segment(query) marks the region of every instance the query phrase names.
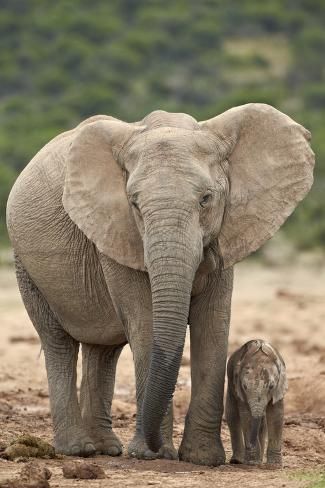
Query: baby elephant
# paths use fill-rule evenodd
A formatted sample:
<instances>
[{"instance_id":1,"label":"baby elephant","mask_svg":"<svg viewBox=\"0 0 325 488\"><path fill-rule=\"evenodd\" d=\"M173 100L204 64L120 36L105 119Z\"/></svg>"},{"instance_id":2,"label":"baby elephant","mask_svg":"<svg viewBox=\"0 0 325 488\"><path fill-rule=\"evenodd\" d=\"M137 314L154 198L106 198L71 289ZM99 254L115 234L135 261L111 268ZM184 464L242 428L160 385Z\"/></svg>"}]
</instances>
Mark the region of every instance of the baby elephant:
<instances>
[{"instance_id":1,"label":"baby elephant","mask_svg":"<svg viewBox=\"0 0 325 488\"><path fill-rule=\"evenodd\" d=\"M228 387L226 405L226 418L230 431L233 454L230 463L260 464L263 460L264 447L266 434L268 438L267 449L267 464L282 464L282 455L281 451L282 443L283 415L284 405L283 400L287 387L285 363L275 348L263 340L251 340L245 344L231 355L228 362L227 372L228 378Z\"/></svg>"}]
</instances>

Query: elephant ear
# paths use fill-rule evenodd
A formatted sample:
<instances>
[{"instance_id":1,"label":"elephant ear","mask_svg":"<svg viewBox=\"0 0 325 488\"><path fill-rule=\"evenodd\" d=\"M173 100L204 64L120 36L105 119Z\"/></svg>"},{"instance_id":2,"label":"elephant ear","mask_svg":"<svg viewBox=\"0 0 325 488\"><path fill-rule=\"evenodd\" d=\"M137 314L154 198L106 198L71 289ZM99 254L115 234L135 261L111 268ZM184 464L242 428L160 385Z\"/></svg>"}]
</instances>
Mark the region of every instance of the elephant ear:
<instances>
[{"instance_id":1,"label":"elephant ear","mask_svg":"<svg viewBox=\"0 0 325 488\"><path fill-rule=\"evenodd\" d=\"M96 120L92 123L82 124L77 128L68 156L64 190L63 195L63 205L72 220L81 230L96 246L103 253L118 262L131 268L144 270L143 245L126 194L126 181L121 167L117 161L119 151L133 135L142 130L142 128L112 119L113 120Z\"/></svg>"},{"instance_id":2,"label":"elephant ear","mask_svg":"<svg viewBox=\"0 0 325 488\"><path fill-rule=\"evenodd\" d=\"M278 351L272 346L270 344L264 343L262 347L264 353L273 359L277 367L279 379L277 384L272 393L272 402L273 404L283 399L286 392L288 388L285 363L282 357Z\"/></svg>"},{"instance_id":3,"label":"elephant ear","mask_svg":"<svg viewBox=\"0 0 325 488\"><path fill-rule=\"evenodd\" d=\"M229 172L230 192L218 241L224 268L231 266L262 246L279 228L311 188L313 177L314 155L309 145L310 133L303 127L284 114L269 105L253 103L233 108L214 118L200 123L201 129L211 131L219 141L219 160L229 160Z\"/></svg>"},{"instance_id":4,"label":"elephant ear","mask_svg":"<svg viewBox=\"0 0 325 488\"><path fill-rule=\"evenodd\" d=\"M279 378L278 383L274 390L272 394L272 400L273 404L283 399L285 394L288 389L286 370L285 364L281 356L279 354Z\"/></svg>"},{"instance_id":5,"label":"elephant ear","mask_svg":"<svg viewBox=\"0 0 325 488\"><path fill-rule=\"evenodd\" d=\"M234 364L233 384L236 395L240 400L244 402L245 400L242 388L241 382L241 378L240 373L242 365L242 358L241 358Z\"/></svg>"}]
</instances>

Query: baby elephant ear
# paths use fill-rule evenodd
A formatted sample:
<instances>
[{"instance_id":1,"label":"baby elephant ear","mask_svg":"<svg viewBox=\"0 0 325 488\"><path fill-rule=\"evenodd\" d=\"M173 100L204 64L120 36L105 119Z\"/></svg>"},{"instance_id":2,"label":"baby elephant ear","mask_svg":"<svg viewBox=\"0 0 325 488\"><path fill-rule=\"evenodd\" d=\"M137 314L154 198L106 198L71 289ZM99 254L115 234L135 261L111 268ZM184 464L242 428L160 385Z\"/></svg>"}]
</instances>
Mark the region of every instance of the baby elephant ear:
<instances>
[{"instance_id":1,"label":"baby elephant ear","mask_svg":"<svg viewBox=\"0 0 325 488\"><path fill-rule=\"evenodd\" d=\"M258 339L256 340L252 340L248 342L244 345L245 352L243 358L247 358L251 357L257 352L260 350L262 342L262 341Z\"/></svg>"},{"instance_id":2,"label":"baby elephant ear","mask_svg":"<svg viewBox=\"0 0 325 488\"><path fill-rule=\"evenodd\" d=\"M273 348L276 355L276 364L278 369L279 375L279 377L278 384L276 385L272 394L272 400L273 404L283 399L285 394L288 389L287 377L286 372L286 368L285 363L282 357L278 351L274 348Z\"/></svg>"},{"instance_id":3,"label":"baby elephant ear","mask_svg":"<svg viewBox=\"0 0 325 488\"><path fill-rule=\"evenodd\" d=\"M284 361L282 357L276 348L267 343L263 342L262 347L263 352L272 359L276 365L278 373L279 380L272 393L272 400L273 404L277 402L283 398L288 388L286 374L286 369Z\"/></svg>"},{"instance_id":4,"label":"baby elephant ear","mask_svg":"<svg viewBox=\"0 0 325 488\"><path fill-rule=\"evenodd\" d=\"M313 177L314 155L309 145L310 134L307 130L287 116L269 105L253 103L233 108L214 118L200 123L202 129L211 131L219 140L219 158L229 161L230 192L219 237L219 246L225 268L231 266L262 246L279 228L311 188Z\"/></svg>"},{"instance_id":5,"label":"baby elephant ear","mask_svg":"<svg viewBox=\"0 0 325 488\"><path fill-rule=\"evenodd\" d=\"M141 128L122 122L114 120L96 120L95 122L79 126L69 151L63 196L63 205L72 220L81 230L96 246L103 253L121 264L137 269L144 270L143 247L141 238L134 220L125 189L126 183L122 169L116 160L119 152L126 142Z\"/></svg>"},{"instance_id":6,"label":"baby elephant ear","mask_svg":"<svg viewBox=\"0 0 325 488\"><path fill-rule=\"evenodd\" d=\"M234 367L233 384L235 391L236 395L241 399L239 400L245 401L245 399L243 393L241 382L241 378L240 374L242 365L242 361L240 359L235 363Z\"/></svg>"}]
</instances>

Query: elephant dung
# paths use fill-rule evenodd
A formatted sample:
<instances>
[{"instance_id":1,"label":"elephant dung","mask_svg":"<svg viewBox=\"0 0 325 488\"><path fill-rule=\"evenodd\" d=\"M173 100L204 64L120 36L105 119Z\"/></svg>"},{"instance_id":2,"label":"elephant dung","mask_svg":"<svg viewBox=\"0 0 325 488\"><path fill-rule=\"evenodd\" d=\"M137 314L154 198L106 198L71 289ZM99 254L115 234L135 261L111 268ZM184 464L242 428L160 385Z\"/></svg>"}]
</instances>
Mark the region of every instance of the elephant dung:
<instances>
[{"instance_id":1,"label":"elephant dung","mask_svg":"<svg viewBox=\"0 0 325 488\"><path fill-rule=\"evenodd\" d=\"M104 479L106 476L104 470L100 466L95 463L81 462L69 462L64 465L62 469L64 477L70 479Z\"/></svg>"},{"instance_id":2,"label":"elephant dung","mask_svg":"<svg viewBox=\"0 0 325 488\"><path fill-rule=\"evenodd\" d=\"M33 436L26 434L19 437L10 444L4 451L3 456L10 460L14 460L20 457L27 458L33 457L44 458L55 458L55 452L54 447L49 444L41 439Z\"/></svg>"}]
</instances>

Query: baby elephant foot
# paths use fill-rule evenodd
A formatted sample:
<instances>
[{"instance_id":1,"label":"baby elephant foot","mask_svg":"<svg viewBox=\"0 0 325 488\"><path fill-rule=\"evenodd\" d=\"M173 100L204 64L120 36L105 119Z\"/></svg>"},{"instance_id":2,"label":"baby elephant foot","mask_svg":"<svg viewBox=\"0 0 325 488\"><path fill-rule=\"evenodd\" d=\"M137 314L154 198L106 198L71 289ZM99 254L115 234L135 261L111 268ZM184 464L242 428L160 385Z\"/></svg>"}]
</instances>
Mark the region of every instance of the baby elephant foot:
<instances>
[{"instance_id":1,"label":"baby elephant foot","mask_svg":"<svg viewBox=\"0 0 325 488\"><path fill-rule=\"evenodd\" d=\"M96 451L96 449L93 441L82 428L74 427L69 427L56 432L54 442L55 450L57 454L63 454L69 456L75 456L88 457L94 455Z\"/></svg>"},{"instance_id":2,"label":"baby elephant foot","mask_svg":"<svg viewBox=\"0 0 325 488\"><path fill-rule=\"evenodd\" d=\"M246 449L245 456L245 464L250 465L260 465L262 462L261 456L258 454L256 450L250 449Z\"/></svg>"},{"instance_id":3,"label":"baby elephant foot","mask_svg":"<svg viewBox=\"0 0 325 488\"><path fill-rule=\"evenodd\" d=\"M233 455L230 460L230 464L243 464L243 462L242 457L237 455Z\"/></svg>"},{"instance_id":4,"label":"baby elephant foot","mask_svg":"<svg viewBox=\"0 0 325 488\"><path fill-rule=\"evenodd\" d=\"M218 441L216 434L210 435L205 433L197 432L190 436L185 434L179 450L179 459L183 461L189 462L200 465L217 466L221 465L225 463L225 453L220 438Z\"/></svg>"},{"instance_id":5,"label":"baby elephant foot","mask_svg":"<svg viewBox=\"0 0 325 488\"><path fill-rule=\"evenodd\" d=\"M96 430L91 433L92 437L93 437L96 449L96 453L105 455L114 456L118 456L122 454L123 447L121 442L112 430Z\"/></svg>"},{"instance_id":6,"label":"baby elephant foot","mask_svg":"<svg viewBox=\"0 0 325 488\"><path fill-rule=\"evenodd\" d=\"M267 464L269 465L273 465L277 467L281 467L282 465L282 455L281 451L272 450L268 450L267 453Z\"/></svg>"}]
</instances>

